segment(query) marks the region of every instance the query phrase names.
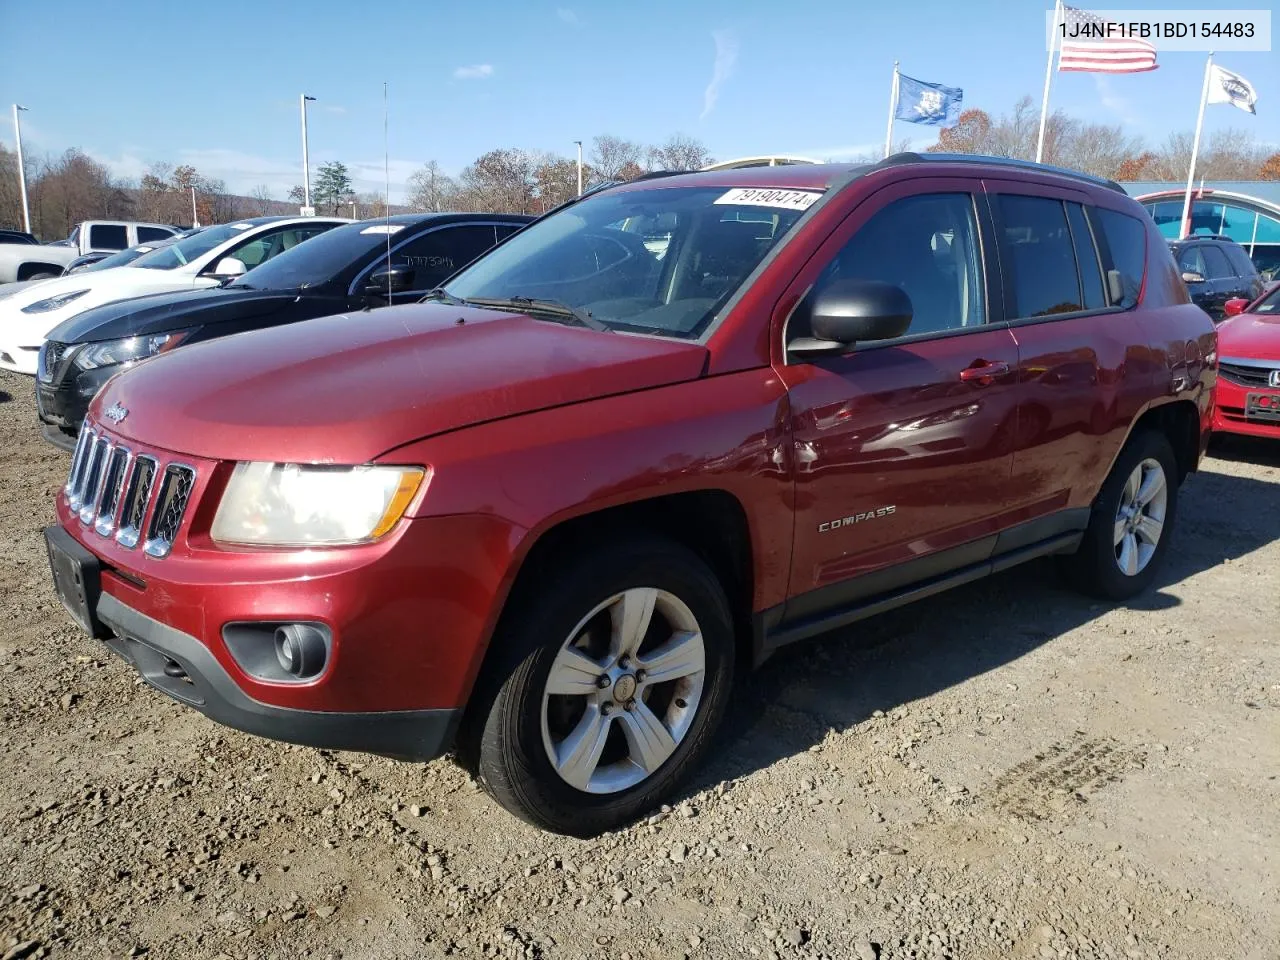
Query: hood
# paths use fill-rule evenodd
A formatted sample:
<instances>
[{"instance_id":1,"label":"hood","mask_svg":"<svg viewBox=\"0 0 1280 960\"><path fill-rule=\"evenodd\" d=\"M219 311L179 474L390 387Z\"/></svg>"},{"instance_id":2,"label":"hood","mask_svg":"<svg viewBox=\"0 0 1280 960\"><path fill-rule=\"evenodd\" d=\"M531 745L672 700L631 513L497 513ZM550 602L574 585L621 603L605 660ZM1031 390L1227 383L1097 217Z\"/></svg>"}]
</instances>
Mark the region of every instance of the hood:
<instances>
[{"instance_id":1,"label":"hood","mask_svg":"<svg viewBox=\"0 0 1280 960\"><path fill-rule=\"evenodd\" d=\"M65 320L101 304L168 290L190 290L195 286L213 286L214 282L198 278L182 270L160 270L123 266L101 271L90 271L48 280L0 300L0 344L39 346L51 330ZM42 300L76 291L83 291L82 295L56 309L35 313L24 313L23 308Z\"/></svg>"},{"instance_id":2,"label":"hood","mask_svg":"<svg viewBox=\"0 0 1280 960\"><path fill-rule=\"evenodd\" d=\"M17 294L36 285L50 282L50 279L59 279L57 278L45 278L47 279L18 281L0 285L0 300L12 295Z\"/></svg>"},{"instance_id":3,"label":"hood","mask_svg":"<svg viewBox=\"0 0 1280 960\"><path fill-rule=\"evenodd\" d=\"M236 335L189 346L149 360L107 382L90 408L94 420L117 402L129 412L111 431L162 449L210 459L361 463L418 438L535 410L694 379L702 374L708 353L702 345L653 337L604 333L506 312L432 304L416 304L330 317Z\"/></svg>"},{"instance_id":4,"label":"hood","mask_svg":"<svg viewBox=\"0 0 1280 960\"><path fill-rule=\"evenodd\" d=\"M148 295L97 306L74 315L48 332L47 339L65 343L81 343L160 333L255 316L296 300L297 291L271 291L214 287L197 290L181 290Z\"/></svg>"},{"instance_id":5,"label":"hood","mask_svg":"<svg viewBox=\"0 0 1280 960\"><path fill-rule=\"evenodd\" d=\"M1224 321L1217 326L1219 356L1263 360L1280 360L1280 314L1265 314L1245 313Z\"/></svg>"}]
</instances>

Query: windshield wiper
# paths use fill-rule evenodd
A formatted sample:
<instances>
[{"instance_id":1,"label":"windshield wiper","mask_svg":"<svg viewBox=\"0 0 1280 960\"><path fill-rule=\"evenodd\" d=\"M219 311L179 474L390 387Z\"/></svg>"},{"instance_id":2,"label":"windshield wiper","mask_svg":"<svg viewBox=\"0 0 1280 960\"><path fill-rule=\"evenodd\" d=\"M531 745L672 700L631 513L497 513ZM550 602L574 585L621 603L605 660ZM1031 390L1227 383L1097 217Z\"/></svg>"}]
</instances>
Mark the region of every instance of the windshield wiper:
<instances>
[{"instance_id":1,"label":"windshield wiper","mask_svg":"<svg viewBox=\"0 0 1280 960\"><path fill-rule=\"evenodd\" d=\"M472 304L495 307L510 306L520 307L528 312L538 312L568 319L580 326L602 332L613 332L612 328L596 318L588 311L553 299L535 298L519 295L507 298L487 299L472 298L465 302Z\"/></svg>"},{"instance_id":2,"label":"windshield wiper","mask_svg":"<svg viewBox=\"0 0 1280 960\"><path fill-rule=\"evenodd\" d=\"M462 305L467 302L450 294L442 287L436 287L429 291L421 298L419 302L437 301L452 305Z\"/></svg>"}]
</instances>

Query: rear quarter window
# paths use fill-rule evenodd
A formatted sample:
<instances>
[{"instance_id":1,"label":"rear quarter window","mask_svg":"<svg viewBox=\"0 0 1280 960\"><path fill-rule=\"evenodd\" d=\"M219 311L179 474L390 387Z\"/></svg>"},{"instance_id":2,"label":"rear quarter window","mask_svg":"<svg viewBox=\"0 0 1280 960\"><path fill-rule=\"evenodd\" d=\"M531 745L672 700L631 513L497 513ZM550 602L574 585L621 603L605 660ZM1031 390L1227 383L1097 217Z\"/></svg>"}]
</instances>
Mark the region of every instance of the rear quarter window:
<instances>
[{"instance_id":1,"label":"rear quarter window","mask_svg":"<svg viewBox=\"0 0 1280 960\"><path fill-rule=\"evenodd\" d=\"M1258 274L1256 267L1243 247L1228 244L1224 244L1222 248L1235 272L1239 277L1251 279Z\"/></svg>"},{"instance_id":2,"label":"rear quarter window","mask_svg":"<svg viewBox=\"0 0 1280 960\"><path fill-rule=\"evenodd\" d=\"M1093 208L1091 213L1108 249L1110 264L1108 268L1106 286L1109 300L1112 305L1127 309L1136 305L1142 289L1145 272L1147 231L1146 225L1136 217L1103 208Z\"/></svg>"}]
</instances>

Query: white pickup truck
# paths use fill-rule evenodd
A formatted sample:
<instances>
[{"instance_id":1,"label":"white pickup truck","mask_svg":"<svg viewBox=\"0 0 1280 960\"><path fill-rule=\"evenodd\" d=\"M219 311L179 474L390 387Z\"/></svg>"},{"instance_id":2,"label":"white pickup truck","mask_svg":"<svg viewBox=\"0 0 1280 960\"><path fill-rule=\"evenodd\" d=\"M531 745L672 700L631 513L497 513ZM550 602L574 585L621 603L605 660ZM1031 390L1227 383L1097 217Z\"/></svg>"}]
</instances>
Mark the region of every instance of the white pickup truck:
<instances>
[{"instance_id":1,"label":"white pickup truck","mask_svg":"<svg viewBox=\"0 0 1280 960\"><path fill-rule=\"evenodd\" d=\"M0 284L57 277L61 275L64 267L77 257L96 251L118 251L146 242L166 239L180 232L178 228L162 224L121 221L85 221L77 226L66 240L40 245L13 243L0 243Z\"/></svg>"}]
</instances>

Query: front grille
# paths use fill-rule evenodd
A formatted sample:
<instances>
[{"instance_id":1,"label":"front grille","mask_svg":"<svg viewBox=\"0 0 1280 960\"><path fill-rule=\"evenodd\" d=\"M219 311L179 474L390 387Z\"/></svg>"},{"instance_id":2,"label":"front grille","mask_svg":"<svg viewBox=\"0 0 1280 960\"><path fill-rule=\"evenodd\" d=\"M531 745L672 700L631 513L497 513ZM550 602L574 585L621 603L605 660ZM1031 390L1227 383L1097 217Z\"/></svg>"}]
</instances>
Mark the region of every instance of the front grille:
<instances>
[{"instance_id":1,"label":"front grille","mask_svg":"<svg viewBox=\"0 0 1280 960\"><path fill-rule=\"evenodd\" d=\"M152 557L161 557L167 555L176 537L195 479L194 471L189 467L171 463L165 470L151 521L149 535L143 549Z\"/></svg>"},{"instance_id":2,"label":"front grille","mask_svg":"<svg viewBox=\"0 0 1280 960\"><path fill-rule=\"evenodd\" d=\"M1271 370L1270 366L1257 366L1219 361L1219 374L1229 381L1244 386L1268 386Z\"/></svg>"},{"instance_id":3,"label":"front grille","mask_svg":"<svg viewBox=\"0 0 1280 960\"><path fill-rule=\"evenodd\" d=\"M66 354L71 345L53 341L45 341L40 350L38 361L37 376L40 381L47 383L53 380L59 364Z\"/></svg>"},{"instance_id":4,"label":"front grille","mask_svg":"<svg viewBox=\"0 0 1280 960\"><path fill-rule=\"evenodd\" d=\"M196 479L196 470L184 464L170 463L164 465L152 455L137 455L99 430L95 430L86 419L74 453L69 477L64 489L69 507L85 525L91 525L100 536L113 538L122 546L130 550L138 545L143 529L148 531L142 547L148 556L159 558L168 555L180 529Z\"/></svg>"}]
</instances>

